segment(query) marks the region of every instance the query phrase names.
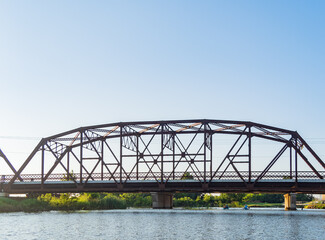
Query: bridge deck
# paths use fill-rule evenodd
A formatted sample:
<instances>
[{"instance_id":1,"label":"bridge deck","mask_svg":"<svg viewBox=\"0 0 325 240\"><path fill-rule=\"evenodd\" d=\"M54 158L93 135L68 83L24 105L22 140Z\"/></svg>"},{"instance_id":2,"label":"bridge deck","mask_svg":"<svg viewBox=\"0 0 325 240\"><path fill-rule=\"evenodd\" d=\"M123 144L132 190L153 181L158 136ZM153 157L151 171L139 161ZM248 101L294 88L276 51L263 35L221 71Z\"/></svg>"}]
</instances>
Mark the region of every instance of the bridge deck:
<instances>
[{"instance_id":1,"label":"bridge deck","mask_svg":"<svg viewBox=\"0 0 325 240\"><path fill-rule=\"evenodd\" d=\"M55 181L48 181L42 184L40 181L26 182L16 182L6 191L9 193L29 193L33 192L42 193L78 192L161 192L238 192L272 192L283 193L294 192L317 193L325 193L325 180L309 179L301 180L297 182L293 179L279 180L281 179L274 179L262 180L258 182L247 183L237 179L230 180L213 180L208 183L201 182L197 180L173 180L163 183L159 183L153 180L130 180L121 184L111 180L103 181L89 181L86 183L80 183L72 181L63 181L59 182ZM3 187L6 188L7 183L3 183Z\"/></svg>"}]
</instances>

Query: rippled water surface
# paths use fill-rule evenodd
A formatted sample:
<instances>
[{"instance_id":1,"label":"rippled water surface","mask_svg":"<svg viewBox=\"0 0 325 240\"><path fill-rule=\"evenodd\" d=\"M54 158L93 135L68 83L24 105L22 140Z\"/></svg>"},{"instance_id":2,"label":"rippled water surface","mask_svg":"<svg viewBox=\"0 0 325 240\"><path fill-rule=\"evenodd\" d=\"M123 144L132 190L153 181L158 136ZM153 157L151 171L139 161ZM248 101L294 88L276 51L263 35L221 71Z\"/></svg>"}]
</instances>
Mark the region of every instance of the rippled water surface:
<instances>
[{"instance_id":1,"label":"rippled water surface","mask_svg":"<svg viewBox=\"0 0 325 240\"><path fill-rule=\"evenodd\" d=\"M325 211L308 210L288 212L281 210L271 210L255 209L246 211L240 209L220 210L171 210L130 209L126 210L84 211L68 213L64 212L20 213L0 213L0 239L79 239L119 239L123 240L132 239L255 239L325 239Z\"/></svg>"}]
</instances>

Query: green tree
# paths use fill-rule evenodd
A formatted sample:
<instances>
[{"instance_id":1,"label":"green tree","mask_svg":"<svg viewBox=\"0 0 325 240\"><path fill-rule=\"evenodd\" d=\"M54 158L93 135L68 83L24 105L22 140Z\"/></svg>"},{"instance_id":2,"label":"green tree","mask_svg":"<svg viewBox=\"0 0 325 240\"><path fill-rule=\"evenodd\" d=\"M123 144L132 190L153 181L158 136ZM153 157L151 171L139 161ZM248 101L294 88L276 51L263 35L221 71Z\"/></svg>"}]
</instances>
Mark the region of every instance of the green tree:
<instances>
[{"instance_id":1,"label":"green tree","mask_svg":"<svg viewBox=\"0 0 325 240\"><path fill-rule=\"evenodd\" d=\"M74 174L73 169L69 174L65 175L65 173L63 177L61 180L62 181L73 181L77 179L76 175Z\"/></svg>"},{"instance_id":2,"label":"green tree","mask_svg":"<svg viewBox=\"0 0 325 240\"><path fill-rule=\"evenodd\" d=\"M152 199L150 194L146 193L124 193L119 195L119 197L123 200L125 200L127 206L130 207L150 207L152 204Z\"/></svg>"},{"instance_id":3,"label":"green tree","mask_svg":"<svg viewBox=\"0 0 325 240\"><path fill-rule=\"evenodd\" d=\"M191 180L195 178L189 173L189 172L185 172L181 178L181 180Z\"/></svg>"},{"instance_id":4,"label":"green tree","mask_svg":"<svg viewBox=\"0 0 325 240\"><path fill-rule=\"evenodd\" d=\"M243 196L243 202L255 202L272 203L282 203L284 202L284 198L283 194L255 194L249 193L251 194L247 194L244 198Z\"/></svg>"},{"instance_id":5,"label":"green tree","mask_svg":"<svg viewBox=\"0 0 325 240\"><path fill-rule=\"evenodd\" d=\"M309 202L313 200L313 196L310 194L297 194L296 196L296 200L299 201Z\"/></svg>"},{"instance_id":6,"label":"green tree","mask_svg":"<svg viewBox=\"0 0 325 240\"><path fill-rule=\"evenodd\" d=\"M201 193L175 193L174 196L175 200L176 199L187 197L192 198L190 199L195 200L202 195L201 194Z\"/></svg>"}]
</instances>

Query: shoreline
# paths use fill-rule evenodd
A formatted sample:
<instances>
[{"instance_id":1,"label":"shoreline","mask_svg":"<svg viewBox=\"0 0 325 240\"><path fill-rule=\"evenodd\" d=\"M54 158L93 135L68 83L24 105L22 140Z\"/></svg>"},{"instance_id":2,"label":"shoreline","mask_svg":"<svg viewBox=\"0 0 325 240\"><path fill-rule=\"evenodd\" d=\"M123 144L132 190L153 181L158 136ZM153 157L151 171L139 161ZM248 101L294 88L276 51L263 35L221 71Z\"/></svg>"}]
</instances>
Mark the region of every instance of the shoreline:
<instances>
[{"instance_id":1,"label":"shoreline","mask_svg":"<svg viewBox=\"0 0 325 240\"><path fill-rule=\"evenodd\" d=\"M60 211L68 212L83 211L106 210L111 210L142 209L151 209L151 206L128 206L124 200L119 199L111 196L106 198L100 199L84 199L82 201L75 199L68 199L64 202L54 202L32 198L20 199L0 198L0 213L9 213L16 212L35 213L39 212ZM284 209L284 204L280 203L246 203L251 210L256 209ZM173 210L174 209L199 210L205 210L222 209L221 206L174 206ZM319 204L314 202L307 205L303 205L297 206L297 210L325 210L325 204ZM236 206L230 206L230 209L243 209L245 204L241 204ZM56 201L59 199L55 199Z\"/></svg>"}]
</instances>

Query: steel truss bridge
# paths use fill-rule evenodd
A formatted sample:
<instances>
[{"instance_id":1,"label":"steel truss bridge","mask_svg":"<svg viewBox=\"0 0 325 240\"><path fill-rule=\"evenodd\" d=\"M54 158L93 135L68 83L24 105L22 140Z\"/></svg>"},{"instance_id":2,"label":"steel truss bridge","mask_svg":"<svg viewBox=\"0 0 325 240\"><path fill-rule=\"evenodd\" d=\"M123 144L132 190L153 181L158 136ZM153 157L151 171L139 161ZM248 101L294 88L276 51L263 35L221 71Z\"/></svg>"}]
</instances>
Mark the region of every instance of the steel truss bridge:
<instances>
[{"instance_id":1,"label":"steel truss bridge","mask_svg":"<svg viewBox=\"0 0 325 240\"><path fill-rule=\"evenodd\" d=\"M14 174L1 176L1 190L7 193L23 193L98 192L176 192L180 191L193 192L272 192L285 193L294 192L317 193L325 193L325 164L301 136L297 132L247 121L231 121L198 119L200 120L158 121L125 122L83 127L42 139L17 171L0 149L0 156L9 167ZM270 154L266 158L260 155L266 152Z\"/></svg>"}]
</instances>

